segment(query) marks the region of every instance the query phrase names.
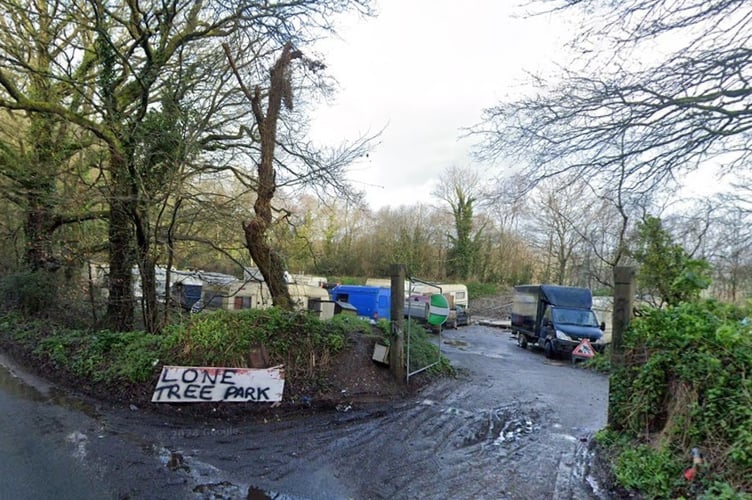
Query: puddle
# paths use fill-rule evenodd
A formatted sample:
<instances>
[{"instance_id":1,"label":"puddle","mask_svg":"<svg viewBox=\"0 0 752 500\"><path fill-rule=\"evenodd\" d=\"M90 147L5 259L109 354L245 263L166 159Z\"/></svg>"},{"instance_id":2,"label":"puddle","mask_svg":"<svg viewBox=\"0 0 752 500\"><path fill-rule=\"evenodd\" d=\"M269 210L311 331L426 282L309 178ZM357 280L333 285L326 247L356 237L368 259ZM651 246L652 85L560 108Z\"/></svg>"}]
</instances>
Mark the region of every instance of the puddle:
<instances>
[{"instance_id":1,"label":"puddle","mask_svg":"<svg viewBox=\"0 0 752 500\"><path fill-rule=\"evenodd\" d=\"M565 363L560 361L554 361L549 359L545 359L543 362L543 364L547 365L560 367L565 365Z\"/></svg>"},{"instance_id":2,"label":"puddle","mask_svg":"<svg viewBox=\"0 0 752 500\"><path fill-rule=\"evenodd\" d=\"M444 340L444 344L453 346L458 347L467 347L468 343L464 341L458 340Z\"/></svg>"},{"instance_id":3,"label":"puddle","mask_svg":"<svg viewBox=\"0 0 752 500\"><path fill-rule=\"evenodd\" d=\"M221 482L197 485L192 491L196 493L198 498L215 499L246 498L246 495L243 495L243 488L230 482L225 481ZM274 498L267 495L261 490L254 488L257 492L252 493L250 489L247 494L248 499L262 500Z\"/></svg>"},{"instance_id":4,"label":"puddle","mask_svg":"<svg viewBox=\"0 0 752 500\"><path fill-rule=\"evenodd\" d=\"M587 439L579 439L573 453L562 456L562 462L560 462L556 480L556 489L554 498L573 498L584 497L602 500L612 499L607 489L601 482L605 472L601 470L604 465L597 457L592 445L592 436L588 434Z\"/></svg>"},{"instance_id":5,"label":"puddle","mask_svg":"<svg viewBox=\"0 0 752 500\"><path fill-rule=\"evenodd\" d=\"M226 482L198 485L193 491L198 494L198 498L214 499L241 498L251 500L306 500L305 498L292 496L282 493L264 490L254 486L249 486L246 491L244 487L225 481Z\"/></svg>"},{"instance_id":6,"label":"puddle","mask_svg":"<svg viewBox=\"0 0 752 500\"><path fill-rule=\"evenodd\" d=\"M65 437L66 441L74 445L73 457L83 460L87 455L87 449L88 437L84 434L78 431L73 431Z\"/></svg>"},{"instance_id":7,"label":"puddle","mask_svg":"<svg viewBox=\"0 0 752 500\"><path fill-rule=\"evenodd\" d=\"M102 416L95 406L87 401L65 393L60 389L52 386L49 391L49 400L56 405L80 412L95 420L100 420Z\"/></svg>"},{"instance_id":8,"label":"puddle","mask_svg":"<svg viewBox=\"0 0 752 500\"><path fill-rule=\"evenodd\" d=\"M4 391L16 397L27 400L38 402L43 402L48 399L46 395L37 388L27 382L13 369L8 360L4 356L0 356L0 388Z\"/></svg>"},{"instance_id":9,"label":"puddle","mask_svg":"<svg viewBox=\"0 0 752 500\"><path fill-rule=\"evenodd\" d=\"M526 413L517 408L502 407L473 413L465 411L461 412L457 411L451 412L464 417L466 421L461 428L456 431L455 446L460 447L470 447L484 443L499 447L509 443L517 441L539 430L540 426L537 422L539 416L533 412Z\"/></svg>"},{"instance_id":10,"label":"puddle","mask_svg":"<svg viewBox=\"0 0 752 500\"><path fill-rule=\"evenodd\" d=\"M14 396L34 402L50 402L62 407L80 412L96 420L100 419L101 415L91 403L66 393L62 390L37 377L26 372L5 355L0 354L0 389Z\"/></svg>"},{"instance_id":11,"label":"puddle","mask_svg":"<svg viewBox=\"0 0 752 500\"><path fill-rule=\"evenodd\" d=\"M246 498L250 500L307 500L306 498L269 490L265 490L254 485L236 484L223 478L223 472L215 466L197 459L195 456L185 455L180 451L154 446L150 451L156 455L163 466L177 474L188 475L196 486L191 490L196 494L196 498L211 500L220 499Z\"/></svg>"}]
</instances>

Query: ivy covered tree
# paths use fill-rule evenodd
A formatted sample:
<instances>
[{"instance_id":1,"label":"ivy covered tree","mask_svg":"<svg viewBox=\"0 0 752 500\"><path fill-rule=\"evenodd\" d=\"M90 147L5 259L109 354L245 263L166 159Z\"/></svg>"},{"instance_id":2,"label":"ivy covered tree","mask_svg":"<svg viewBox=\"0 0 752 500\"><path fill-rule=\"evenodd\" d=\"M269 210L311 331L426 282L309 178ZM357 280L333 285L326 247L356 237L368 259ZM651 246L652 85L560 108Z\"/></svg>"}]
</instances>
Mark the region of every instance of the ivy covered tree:
<instances>
[{"instance_id":1,"label":"ivy covered tree","mask_svg":"<svg viewBox=\"0 0 752 500\"><path fill-rule=\"evenodd\" d=\"M455 190L456 200L451 206L454 218L456 235L449 235L451 246L448 253L447 263L449 275L465 279L472 277L479 251L478 237L480 233L472 234L473 226L473 206L475 199L457 187Z\"/></svg>"},{"instance_id":2,"label":"ivy covered tree","mask_svg":"<svg viewBox=\"0 0 752 500\"><path fill-rule=\"evenodd\" d=\"M681 245L674 242L670 234L663 226L660 217L646 216L637 226L637 238L631 255L639 265L637 278L640 289L652 298L656 305L676 305L698 299L702 290L706 289L710 284L710 265L705 259L693 259Z\"/></svg>"},{"instance_id":3,"label":"ivy covered tree","mask_svg":"<svg viewBox=\"0 0 752 500\"><path fill-rule=\"evenodd\" d=\"M474 276L482 242L481 238L483 227L474 231L474 207L478 201L480 180L477 171L451 166L444 173L441 184L435 189L432 194L448 204L451 210L454 224L454 234L448 234L450 246L447 253L447 276L466 280Z\"/></svg>"},{"instance_id":4,"label":"ivy covered tree","mask_svg":"<svg viewBox=\"0 0 752 500\"><path fill-rule=\"evenodd\" d=\"M26 158L18 158L16 137L10 144L0 136L0 177L27 196L10 200L29 213L24 227L29 245L25 258L30 269L56 267L49 236L57 227L59 174L67 172L73 160L93 170L107 220L108 282L107 326L122 332L134 327L133 266L140 270L143 320L148 331L159 330L155 266L163 257L163 241L176 241L175 223L160 224L165 218L175 221L186 191L201 176L217 178L226 174L265 196L269 182L245 166L256 162L270 148L259 149L264 132L244 103L242 90L233 85L221 46L225 42L244 57L241 69L254 75L274 56L271 48L288 42L303 46L333 29L332 19L344 11L371 12L367 0L328 1L310 0L279 1L272 5L232 1L219 4L196 1L142 1L60 0L28 3L0 0L5 22L0 27L0 109L25 119L30 138ZM287 187L295 181L345 188L342 170L359 153L351 149L328 156L310 150L292 125L280 140L288 153L284 166ZM83 161L85 152L96 156L99 161ZM6 168L9 164L23 166L21 173Z\"/></svg>"}]
</instances>

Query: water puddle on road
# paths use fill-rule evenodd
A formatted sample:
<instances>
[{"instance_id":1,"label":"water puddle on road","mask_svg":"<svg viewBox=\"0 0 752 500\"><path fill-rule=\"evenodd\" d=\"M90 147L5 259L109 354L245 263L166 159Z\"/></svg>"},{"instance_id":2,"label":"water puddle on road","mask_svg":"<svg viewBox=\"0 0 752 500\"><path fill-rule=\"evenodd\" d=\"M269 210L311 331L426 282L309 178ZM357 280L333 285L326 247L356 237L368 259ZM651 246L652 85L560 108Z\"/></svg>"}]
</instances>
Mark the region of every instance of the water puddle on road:
<instances>
[{"instance_id":1,"label":"water puddle on road","mask_svg":"<svg viewBox=\"0 0 752 500\"><path fill-rule=\"evenodd\" d=\"M36 402L50 402L68 409L79 411L94 419L99 419L100 415L93 405L85 400L68 394L40 378L26 372L7 357L0 353L0 389L16 397Z\"/></svg>"},{"instance_id":2,"label":"water puddle on road","mask_svg":"<svg viewBox=\"0 0 752 500\"><path fill-rule=\"evenodd\" d=\"M252 486L245 488L226 481L218 483L203 484L196 487L192 490L199 498L208 499L241 498L251 500L307 500L300 497L294 497L280 493L265 490Z\"/></svg>"},{"instance_id":3,"label":"water puddle on road","mask_svg":"<svg viewBox=\"0 0 752 500\"><path fill-rule=\"evenodd\" d=\"M181 452L162 447L153 447L151 452L157 456L163 466L176 473L189 475L196 486L192 489L197 498L204 499L245 498L252 500L306 500L305 498L274 491L266 490L253 485L246 485L238 484L222 479L223 472L210 464L199 460L194 456L185 455Z\"/></svg>"},{"instance_id":4,"label":"water puddle on road","mask_svg":"<svg viewBox=\"0 0 752 500\"><path fill-rule=\"evenodd\" d=\"M442 343L449 345L460 348L467 347L468 343L464 341L460 340L446 340Z\"/></svg>"},{"instance_id":5,"label":"water puddle on road","mask_svg":"<svg viewBox=\"0 0 752 500\"><path fill-rule=\"evenodd\" d=\"M9 369L2 365L0 365L0 389L16 397L32 401L41 402L46 401L47 397L35 387L27 384Z\"/></svg>"},{"instance_id":6,"label":"water puddle on road","mask_svg":"<svg viewBox=\"0 0 752 500\"><path fill-rule=\"evenodd\" d=\"M463 424L454 434L453 439L456 447L471 447L485 443L497 447L503 446L507 443L516 442L540 429L538 413L532 412L525 412L515 407L501 407L492 409L473 412L455 409L448 409L447 412L461 413L464 418Z\"/></svg>"},{"instance_id":7,"label":"water puddle on road","mask_svg":"<svg viewBox=\"0 0 752 500\"><path fill-rule=\"evenodd\" d=\"M101 420L101 414L95 407L93 404L83 399L67 394L60 389L54 387L50 389L49 400L55 404L66 408L70 410L74 410L84 414L93 419L98 421Z\"/></svg>"}]
</instances>

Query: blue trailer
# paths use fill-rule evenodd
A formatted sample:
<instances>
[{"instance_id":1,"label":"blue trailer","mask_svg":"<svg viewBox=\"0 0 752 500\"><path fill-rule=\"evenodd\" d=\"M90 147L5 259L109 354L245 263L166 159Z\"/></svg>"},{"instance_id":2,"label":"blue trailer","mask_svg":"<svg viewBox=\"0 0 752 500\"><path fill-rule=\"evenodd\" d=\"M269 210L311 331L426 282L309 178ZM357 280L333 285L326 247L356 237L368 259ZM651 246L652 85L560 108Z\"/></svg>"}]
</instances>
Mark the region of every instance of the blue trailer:
<instances>
[{"instance_id":1,"label":"blue trailer","mask_svg":"<svg viewBox=\"0 0 752 500\"><path fill-rule=\"evenodd\" d=\"M520 347L526 348L528 344L536 344L544 349L545 354L549 358L561 353L568 354L584 339L588 339L596 350L602 350L605 345L603 333L605 323L598 324L596 316L592 309L592 295L590 289L552 285L523 285L515 287L512 308L511 326Z\"/></svg>"},{"instance_id":2,"label":"blue trailer","mask_svg":"<svg viewBox=\"0 0 752 500\"><path fill-rule=\"evenodd\" d=\"M384 319L389 320L391 309L391 290L388 288L382 288L374 286L358 285L339 285L330 290L331 299L336 302L347 302L356 308L358 316L375 320Z\"/></svg>"}]
</instances>

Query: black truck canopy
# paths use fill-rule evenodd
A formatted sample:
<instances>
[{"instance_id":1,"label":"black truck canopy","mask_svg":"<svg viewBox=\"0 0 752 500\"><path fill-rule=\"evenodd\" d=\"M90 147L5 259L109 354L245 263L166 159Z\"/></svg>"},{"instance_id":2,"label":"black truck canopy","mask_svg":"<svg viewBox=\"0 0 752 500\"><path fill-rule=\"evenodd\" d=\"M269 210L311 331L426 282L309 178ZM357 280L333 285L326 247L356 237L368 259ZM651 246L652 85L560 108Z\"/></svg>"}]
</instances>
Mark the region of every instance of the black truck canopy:
<instances>
[{"instance_id":1,"label":"black truck canopy","mask_svg":"<svg viewBox=\"0 0 752 500\"><path fill-rule=\"evenodd\" d=\"M592 295L590 290L586 288L567 287L551 285L541 285L541 291L546 301L552 305L561 307L589 309L592 307Z\"/></svg>"},{"instance_id":2,"label":"black truck canopy","mask_svg":"<svg viewBox=\"0 0 752 500\"><path fill-rule=\"evenodd\" d=\"M588 288L570 287L555 285L522 285L514 288L523 293L534 293L539 295L542 300L554 306L579 309L590 309L592 306L592 296L591 292Z\"/></svg>"}]
</instances>

